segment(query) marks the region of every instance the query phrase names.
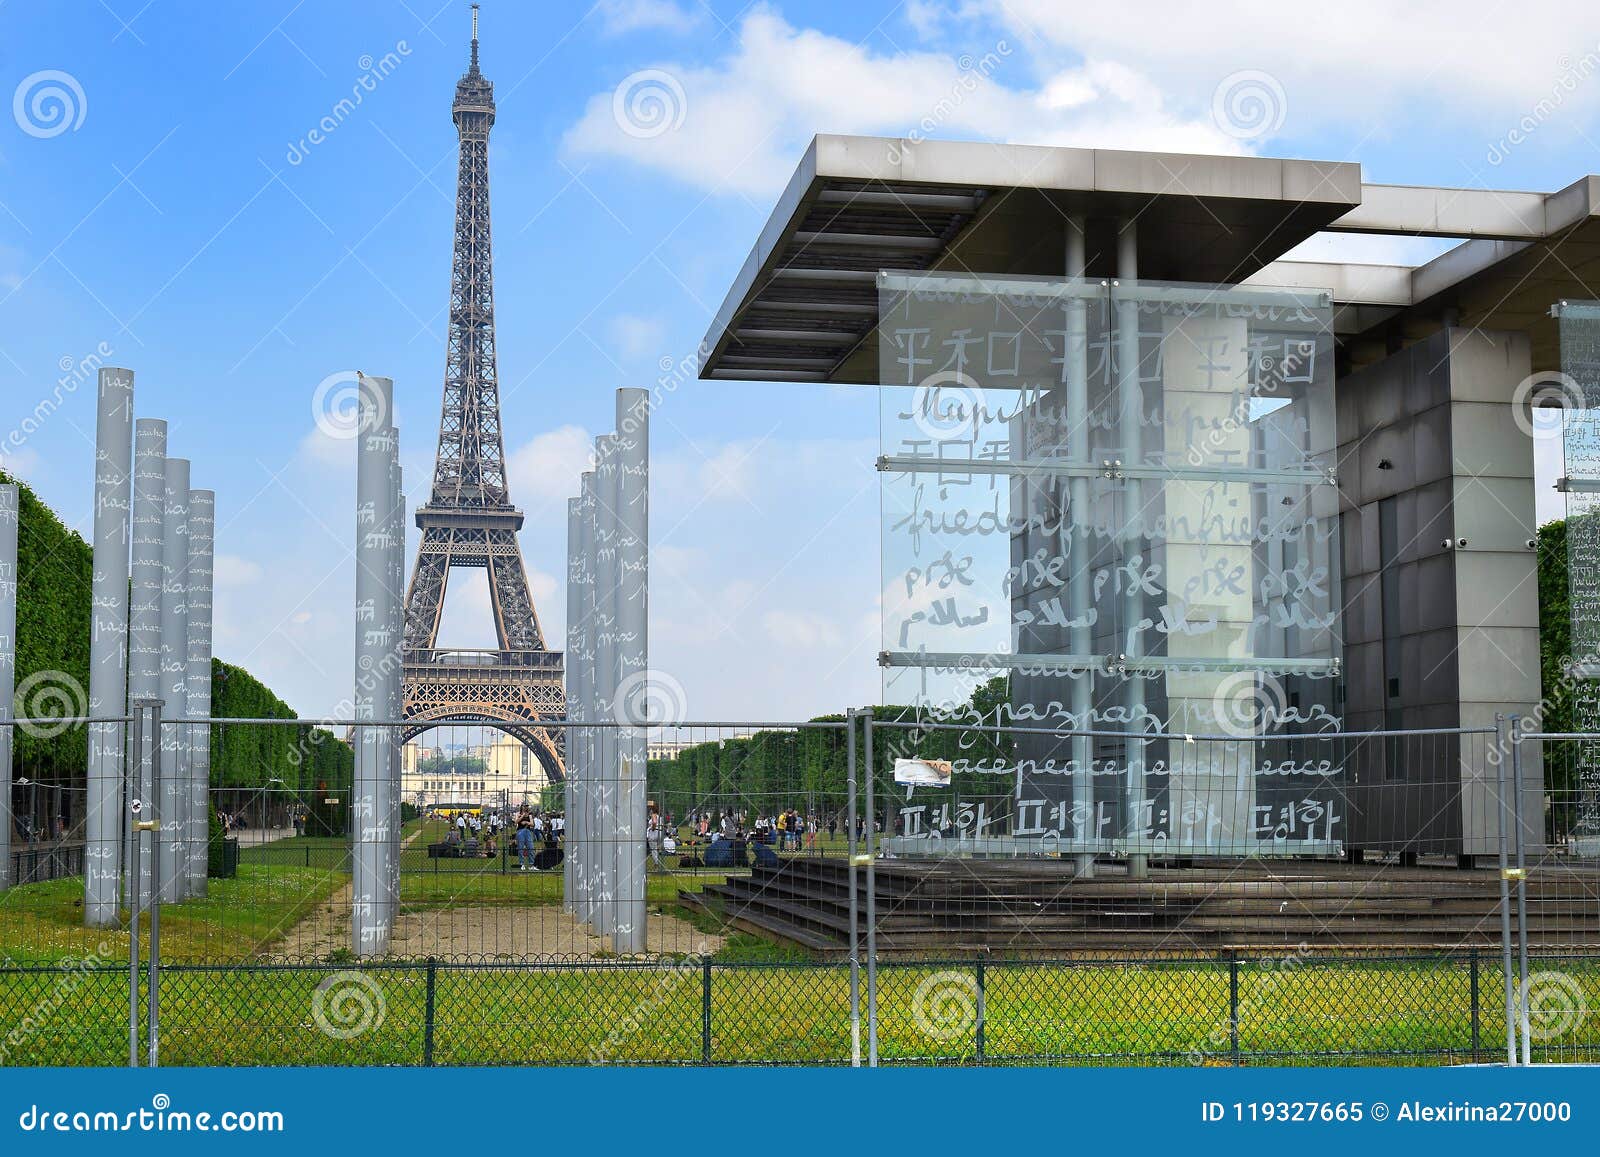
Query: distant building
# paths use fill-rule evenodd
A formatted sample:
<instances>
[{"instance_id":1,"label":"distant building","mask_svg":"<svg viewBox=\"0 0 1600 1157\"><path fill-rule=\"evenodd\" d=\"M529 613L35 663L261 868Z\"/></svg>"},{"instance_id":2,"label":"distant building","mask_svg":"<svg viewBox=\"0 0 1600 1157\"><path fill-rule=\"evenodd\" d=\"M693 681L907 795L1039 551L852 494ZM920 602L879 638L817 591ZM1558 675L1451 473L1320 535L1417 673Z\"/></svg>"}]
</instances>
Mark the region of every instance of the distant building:
<instances>
[{"instance_id":1,"label":"distant building","mask_svg":"<svg viewBox=\"0 0 1600 1157\"><path fill-rule=\"evenodd\" d=\"M542 763L516 738L499 732L492 743L447 749L408 742L402 749L402 799L419 806L456 805L492 807L536 804L549 781ZM452 756L471 768L458 770L447 764ZM446 767L437 766L443 756Z\"/></svg>"},{"instance_id":2,"label":"distant building","mask_svg":"<svg viewBox=\"0 0 1600 1157\"><path fill-rule=\"evenodd\" d=\"M650 740L647 746L647 759L652 760L662 759L667 760L676 759L680 752L690 746L694 746L697 741L679 740L658 740Z\"/></svg>"}]
</instances>

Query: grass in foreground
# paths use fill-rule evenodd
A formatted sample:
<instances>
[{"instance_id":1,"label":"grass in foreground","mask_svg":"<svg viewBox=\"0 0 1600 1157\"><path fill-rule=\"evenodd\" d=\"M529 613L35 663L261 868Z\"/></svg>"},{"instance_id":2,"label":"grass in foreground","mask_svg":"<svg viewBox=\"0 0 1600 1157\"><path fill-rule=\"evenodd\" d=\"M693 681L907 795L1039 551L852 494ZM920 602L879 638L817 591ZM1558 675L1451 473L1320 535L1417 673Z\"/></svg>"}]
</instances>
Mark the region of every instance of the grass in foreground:
<instances>
[{"instance_id":1,"label":"grass in foreground","mask_svg":"<svg viewBox=\"0 0 1600 1157\"><path fill-rule=\"evenodd\" d=\"M706 971L700 964L632 967L598 964L531 968L437 968L431 1017L425 965L373 966L356 978L335 966L293 970L187 966L162 974L162 1053L168 1064L454 1064L713 1063L849 1063L851 1043L848 968L837 965L717 965L710 970L710 1049L703 1051ZM1293 973L1245 967L1240 976L1239 1059L1245 1064L1443 1063L1494 1058L1502 1037L1497 976L1481 976L1475 1055L1470 974L1464 963L1420 960L1401 969L1349 963L1307 964ZM983 1059L992 1063L1230 1064L1229 983L1225 964L1181 965L987 965ZM0 1059L9 1064L119 1064L125 1056L127 975L116 972L0 973ZM975 1063L977 1057L974 966L892 965L880 970L880 1053L886 1062ZM1568 1058L1600 1056L1600 1023L1589 1017L1545 1046ZM1568 971L1591 1004L1600 1001L1600 966ZM322 1026L361 1031L347 1038L330 1035Z\"/></svg>"},{"instance_id":2,"label":"grass in foreground","mask_svg":"<svg viewBox=\"0 0 1600 1157\"><path fill-rule=\"evenodd\" d=\"M345 878L322 870L241 864L237 878L208 880L208 896L161 906L160 933L162 958L169 962L246 957L264 948L342 886ZM100 930L83 928L82 904L83 882L77 877L11 888L0 900L0 958L24 963L90 959L126 961L129 947L127 916L117 928ZM148 952L149 918L146 913L141 922L141 956Z\"/></svg>"}]
</instances>

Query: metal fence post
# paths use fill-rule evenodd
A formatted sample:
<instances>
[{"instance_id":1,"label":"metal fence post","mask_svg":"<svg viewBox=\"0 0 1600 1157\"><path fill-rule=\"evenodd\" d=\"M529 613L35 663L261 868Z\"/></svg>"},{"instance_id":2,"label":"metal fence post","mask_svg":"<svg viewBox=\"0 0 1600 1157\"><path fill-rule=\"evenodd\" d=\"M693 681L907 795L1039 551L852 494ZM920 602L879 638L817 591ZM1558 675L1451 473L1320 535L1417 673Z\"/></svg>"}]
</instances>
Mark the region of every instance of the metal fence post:
<instances>
[{"instance_id":1,"label":"metal fence post","mask_svg":"<svg viewBox=\"0 0 1600 1157\"><path fill-rule=\"evenodd\" d=\"M434 1065L434 1045L435 1031L437 959L429 956L426 966L425 1003L423 1052L423 1065L430 1067Z\"/></svg>"},{"instance_id":2,"label":"metal fence post","mask_svg":"<svg viewBox=\"0 0 1600 1157\"><path fill-rule=\"evenodd\" d=\"M1228 1018L1231 1061L1234 1066L1241 1065L1241 1052L1239 1035L1240 981L1240 964L1238 956L1232 951L1228 949L1227 954L1229 969L1229 1009Z\"/></svg>"},{"instance_id":3,"label":"metal fence post","mask_svg":"<svg viewBox=\"0 0 1600 1157\"><path fill-rule=\"evenodd\" d=\"M1516 1027L1513 992L1512 935L1510 905L1507 811L1513 806L1507 792L1506 745L1499 730L1505 721L1497 715L1497 786L1499 797L1498 818L1498 864L1500 879L1500 897L1504 1010L1507 1065L1517 1064ZM1510 748L1513 753L1520 742L1514 716L1510 733Z\"/></svg>"},{"instance_id":4,"label":"metal fence post","mask_svg":"<svg viewBox=\"0 0 1600 1157\"><path fill-rule=\"evenodd\" d=\"M857 821L856 708L846 712L848 810L846 818L849 897L849 966L851 1061L853 1067L859 1067L861 1062L860 1007L860 950L857 845Z\"/></svg>"},{"instance_id":5,"label":"metal fence post","mask_svg":"<svg viewBox=\"0 0 1600 1157\"><path fill-rule=\"evenodd\" d=\"M1531 1064L1528 958L1527 883L1523 805L1523 786L1521 745L1518 741L1512 747L1512 774L1515 869L1517 889L1518 997L1518 1019L1521 1036L1521 1058L1524 1065ZM1511 724L1514 735L1518 730L1519 716L1511 715Z\"/></svg>"},{"instance_id":6,"label":"metal fence post","mask_svg":"<svg viewBox=\"0 0 1600 1157\"><path fill-rule=\"evenodd\" d=\"M141 913L138 858L140 814L143 804L138 795L138 772L142 758L142 710L134 706L130 715L131 743L126 746L127 756L124 767L126 806L126 846L123 868L126 882L130 915L129 986L129 1067L139 1067L139 985L140 963L139 942Z\"/></svg>"},{"instance_id":7,"label":"metal fence post","mask_svg":"<svg viewBox=\"0 0 1600 1157\"><path fill-rule=\"evenodd\" d=\"M981 956L976 960L975 1033L975 1061L981 1065L985 1062L986 1032L986 973L984 960Z\"/></svg>"},{"instance_id":8,"label":"metal fence post","mask_svg":"<svg viewBox=\"0 0 1600 1157\"><path fill-rule=\"evenodd\" d=\"M701 1063L709 1066L712 1062L712 989L713 965L710 957L702 961L701 1054Z\"/></svg>"},{"instance_id":9,"label":"metal fence post","mask_svg":"<svg viewBox=\"0 0 1600 1157\"><path fill-rule=\"evenodd\" d=\"M1480 969L1479 949L1475 946L1470 950L1469 961L1471 1044L1471 1053L1475 1063L1479 1061L1481 1041Z\"/></svg>"},{"instance_id":10,"label":"metal fence post","mask_svg":"<svg viewBox=\"0 0 1600 1157\"><path fill-rule=\"evenodd\" d=\"M878 1064L878 970L876 932L875 871L876 826L875 819L873 733L874 713L869 709L864 718L864 760L866 769L865 808L866 817L865 832L866 845L864 855L866 871L867 973L868 1065L872 1068Z\"/></svg>"},{"instance_id":11,"label":"metal fence post","mask_svg":"<svg viewBox=\"0 0 1600 1157\"><path fill-rule=\"evenodd\" d=\"M159 1063L159 923L162 888L160 853L161 826L166 818L156 815L146 821L151 841L150 858L151 875L150 906L150 930L147 989L147 1066L156 1068ZM151 721L150 726L152 802L164 799L164 777L173 770L162 766L161 701L146 701Z\"/></svg>"}]
</instances>

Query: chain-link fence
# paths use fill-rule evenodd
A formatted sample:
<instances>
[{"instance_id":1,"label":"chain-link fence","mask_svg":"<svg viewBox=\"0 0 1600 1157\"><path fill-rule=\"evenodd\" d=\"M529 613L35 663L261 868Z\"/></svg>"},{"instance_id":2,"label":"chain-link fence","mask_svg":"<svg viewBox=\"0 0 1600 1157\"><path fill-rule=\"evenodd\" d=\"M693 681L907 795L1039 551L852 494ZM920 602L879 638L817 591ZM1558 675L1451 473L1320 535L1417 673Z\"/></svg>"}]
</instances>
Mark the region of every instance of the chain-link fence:
<instances>
[{"instance_id":1,"label":"chain-link fence","mask_svg":"<svg viewBox=\"0 0 1600 1157\"><path fill-rule=\"evenodd\" d=\"M110 1062L144 1050L155 1018L164 1063L325 1059L400 1063L621 1062L722 1063L1244 1063L1494 1059L1531 1060L1594 1060L1600 916L1588 830L1597 737L1522 734L1513 728L1262 737L1081 732L922 719L880 709L796 724L679 724L650 728L642 841L646 953L619 957L596 889L585 908L567 864L583 845L620 880L621 841L592 808L520 742L467 725L338 724L299 720L124 721L127 775L109 791L87 778L69 726L13 757L12 855L54 856L53 879L22 876L0 899L0 1020L14 1063ZM136 956L125 886L113 922L90 928L84 905L91 794L119 813L98 831L141 882ZM394 845L394 917L383 952L365 952L355 932L357 863L364 839ZM358 824L353 740L361 727L385 727L394 743L395 824ZM357 1018L378 983L386 1026L344 1036L322 1032L334 1006ZM585 740L582 728L543 721L556 753ZM195 796L194 753L204 748L206 791ZM129 1050L130 1009L137 1005L140 1044ZM162 897L159 931L152 927L151 887ZM159 776L141 781L141 765L158 756ZM61 811L48 840L37 819Z\"/></svg>"},{"instance_id":2,"label":"chain-link fence","mask_svg":"<svg viewBox=\"0 0 1600 1157\"><path fill-rule=\"evenodd\" d=\"M1512 738L1498 767L1508 784L1506 795L1520 802L1508 821L1505 853L1508 888L1505 923L1513 941L1517 1018L1522 1062L1593 1060L1580 1044L1584 1027L1600 1017L1600 1005L1572 971L1540 953L1587 954L1600 950L1600 734L1548 734L1523 727L1521 720L1512 720Z\"/></svg>"},{"instance_id":3,"label":"chain-link fence","mask_svg":"<svg viewBox=\"0 0 1600 1157\"><path fill-rule=\"evenodd\" d=\"M165 965L160 972L161 1063L182 1065L851 1064L854 1058L848 966L807 962L739 962L690 959L672 962L510 963L384 962L347 965ZM1498 954L1472 952L1422 956L1215 956L1123 961L948 960L881 964L876 1020L880 1063L1151 1065L1439 1064L1503 1060L1504 1015ZM120 1064L127 1060L128 972L101 961L0 968L0 1062L16 1065ZM1536 958L1535 969L1568 977L1591 1001L1600 1000L1600 957ZM1567 1059L1600 1060L1600 1025L1590 1020L1550 1047Z\"/></svg>"}]
</instances>

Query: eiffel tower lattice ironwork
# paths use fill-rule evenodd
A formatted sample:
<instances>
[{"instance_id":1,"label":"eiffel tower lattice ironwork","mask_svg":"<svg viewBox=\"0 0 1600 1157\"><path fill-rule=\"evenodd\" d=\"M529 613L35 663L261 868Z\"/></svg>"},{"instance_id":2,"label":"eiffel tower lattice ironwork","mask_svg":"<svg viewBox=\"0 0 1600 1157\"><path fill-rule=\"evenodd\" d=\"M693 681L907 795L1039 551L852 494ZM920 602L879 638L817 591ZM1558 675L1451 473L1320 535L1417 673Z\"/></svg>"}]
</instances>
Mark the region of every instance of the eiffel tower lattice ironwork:
<instances>
[{"instance_id":1,"label":"eiffel tower lattice ironwork","mask_svg":"<svg viewBox=\"0 0 1600 1157\"><path fill-rule=\"evenodd\" d=\"M535 754L551 781L563 778L562 742L539 722L564 716L563 654L548 650L531 597L517 537L524 515L511 504L507 486L496 371L488 173L488 135L495 118L493 86L478 70L477 8L474 4L470 66L457 85L453 108L460 148L446 364L439 443L430 501L414 515L422 536L406 598L403 661L404 718L416 724L403 729L406 740L438 722L487 722L518 738ZM451 567L486 568L498 648L491 650L440 649L436 642Z\"/></svg>"}]
</instances>

